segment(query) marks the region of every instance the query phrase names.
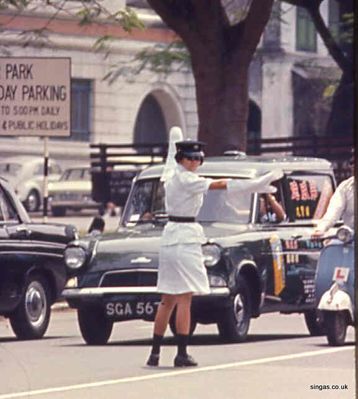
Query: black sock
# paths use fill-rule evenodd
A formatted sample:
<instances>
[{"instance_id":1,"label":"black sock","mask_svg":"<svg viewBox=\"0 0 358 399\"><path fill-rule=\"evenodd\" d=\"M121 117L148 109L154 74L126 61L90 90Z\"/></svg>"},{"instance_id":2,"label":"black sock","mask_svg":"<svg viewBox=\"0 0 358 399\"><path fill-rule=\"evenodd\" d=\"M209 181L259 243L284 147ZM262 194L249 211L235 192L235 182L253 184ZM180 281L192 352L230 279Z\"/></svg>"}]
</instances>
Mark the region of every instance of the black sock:
<instances>
[{"instance_id":1,"label":"black sock","mask_svg":"<svg viewBox=\"0 0 358 399\"><path fill-rule=\"evenodd\" d=\"M187 346L189 338L189 335L177 334L176 338L177 338L178 351L178 355L186 357L187 355Z\"/></svg>"},{"instance_id":2,"label":"black sock","mask_svg":"<svg viewBox=\"0 0 358 399\"><path fill-rule=\"evenodd\" d=\"M152 349L151 353L157 355L159 355L160 351L161 341L162 343L163 336L155 334L153 336Z\"/></svg>"}]
</instances>

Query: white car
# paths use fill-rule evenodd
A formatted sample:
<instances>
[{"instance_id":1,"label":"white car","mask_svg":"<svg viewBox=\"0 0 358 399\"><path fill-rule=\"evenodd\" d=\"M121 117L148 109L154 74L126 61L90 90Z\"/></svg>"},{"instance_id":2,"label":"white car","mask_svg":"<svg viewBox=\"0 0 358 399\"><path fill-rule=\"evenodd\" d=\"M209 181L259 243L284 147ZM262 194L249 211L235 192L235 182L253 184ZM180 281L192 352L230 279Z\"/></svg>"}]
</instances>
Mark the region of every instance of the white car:
<instances>
[{"instance_id":1,"label":"white car","mask_svg":"<svg viewBox=\"0 0 358 399\"><path fill-rule=\"evenodd\" d=\"M19 198L29 212L38 211L43 202L44 163L44 158L35 156L15 156L0 160L0 175L9 181ZM49 160L48 177L49 182L54 181L59 179L61 175L61 169L58 163L53 160Z\"/></svg>"},{"instance_id":2,"label":"white car","mask_svg":"<svg viewBox=\"0 0 358 399\"><path fill-rule=\"evenodd\" d=\"M67 210L74 210L79 211L83 209L97 209L102 205L92 200L92 186L90 170L88 166L74 166L76 167L69 168L65 170L59 181L56 181L49 184L49 202L51 206L51 211L54 216L64 216Z\"/></svg>"}]
</instances>

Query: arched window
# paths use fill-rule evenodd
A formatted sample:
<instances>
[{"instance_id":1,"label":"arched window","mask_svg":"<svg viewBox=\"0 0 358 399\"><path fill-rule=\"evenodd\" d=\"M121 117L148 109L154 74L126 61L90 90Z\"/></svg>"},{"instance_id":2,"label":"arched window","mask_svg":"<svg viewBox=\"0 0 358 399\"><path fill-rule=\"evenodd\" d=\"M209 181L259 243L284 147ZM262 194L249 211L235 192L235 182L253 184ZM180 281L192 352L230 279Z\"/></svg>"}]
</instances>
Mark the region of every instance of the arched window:
<instances>
[{"instance_id":1,"label":"arched window","mask_svg":"<svg viewBox=\"0 0 358 399\"><path fill-rule=\"evenodd\" d=\"M134 130L134 144L155 143L166 143L168 139L167 138L167 130L165 121L162 110L158 102L154 96L150 94L151 95L146 96L140 107L137 117Z\"/></svg>"}]
</instances>

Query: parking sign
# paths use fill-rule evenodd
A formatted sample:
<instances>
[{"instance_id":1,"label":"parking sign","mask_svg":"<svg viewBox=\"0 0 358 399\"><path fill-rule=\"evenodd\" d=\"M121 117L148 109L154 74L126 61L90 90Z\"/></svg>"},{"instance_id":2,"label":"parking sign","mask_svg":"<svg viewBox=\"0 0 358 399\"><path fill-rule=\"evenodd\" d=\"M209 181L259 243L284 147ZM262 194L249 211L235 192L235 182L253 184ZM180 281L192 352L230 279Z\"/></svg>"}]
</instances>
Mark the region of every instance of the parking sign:
<instances>
[{"instance_id":1,"label":"parking sign","mask_svg":"<svg viewBox=\"0 0 358 399\"><path fill-rule=\"evenodd\" d=\"M71 63L69 58L36 58L2 57L0 61L0 135L13 136L70 136L70 91Z\"/></svg>"}]
</instances>

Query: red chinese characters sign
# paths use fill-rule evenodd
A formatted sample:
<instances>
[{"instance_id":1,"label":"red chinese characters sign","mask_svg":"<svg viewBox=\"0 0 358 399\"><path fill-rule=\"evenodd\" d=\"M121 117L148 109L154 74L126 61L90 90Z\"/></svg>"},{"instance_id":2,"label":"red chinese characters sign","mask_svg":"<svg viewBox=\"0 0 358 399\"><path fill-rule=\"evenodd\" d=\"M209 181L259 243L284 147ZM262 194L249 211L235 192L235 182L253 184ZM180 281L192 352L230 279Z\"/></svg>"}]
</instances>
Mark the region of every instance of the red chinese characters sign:
<instances>
[{"instance_id":1,"label":"red chinese characters sign","mask_svg":"<svg viewBox=\"0 0 358 399\"><path fill-rule=\"evenodd\" d=\"M304 219L312 217L311 212L311 205L318 200L319 194L316 183L312 179L311 181L301 180L293 180L289 182L290 197L294 204L295 210L295 217L298 219Z\"/></svg>"}]
</instances>

